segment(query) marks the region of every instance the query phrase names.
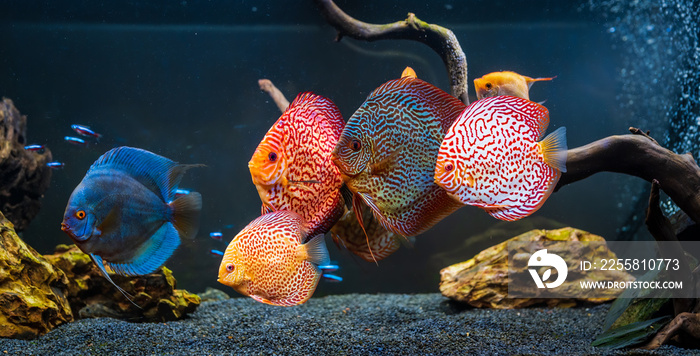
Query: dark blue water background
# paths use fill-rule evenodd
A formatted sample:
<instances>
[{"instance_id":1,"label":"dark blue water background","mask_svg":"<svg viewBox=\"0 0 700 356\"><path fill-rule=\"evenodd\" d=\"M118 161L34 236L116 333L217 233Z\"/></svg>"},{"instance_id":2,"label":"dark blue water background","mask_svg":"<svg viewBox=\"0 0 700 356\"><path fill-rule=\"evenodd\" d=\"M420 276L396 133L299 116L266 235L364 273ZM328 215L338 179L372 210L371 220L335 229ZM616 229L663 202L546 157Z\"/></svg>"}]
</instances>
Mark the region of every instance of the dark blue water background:
<instances>
[{"instance_id":1,"label":"dark blue water background","mask_svg":"<svg viewBox=\"0 0 700 356\"><path fill-rule=\"evenodd\" d=\"M207 168L189 170L181 186L201 192L204 202L200 233L194 242L185 242L166 265L174 271L180 287L196 292L212 286L237 294L216 282L219 259L209 255L209 249L225 249L226 244L208 238L210 231L223 231L226 242L260 213L260 203L246 165L259 141L280 114L273 102L258 89L257 79L270 78L291 100L301 91L313 91L334 100L347 120L375 87L398 76L406 65L414 67L419 77L449 91L445 69L439 57L421 43L406 41L361 42L348 39L334 43L335 31L326 24L310 0L293 2L247 1L155 2L36 1L4 2L0 16L0 95L13 99L19 110L28 116L28 142L49 145L55 159L66 163L65 170L55 171L40 214L21 236L41 253L52 253L54 245L72 242L59 228L67 199L94 160L110 148L123 145L144 148L183 163L204 163ZM566 125L569 147L577 147L609 135L625 134L630 125L652 130L662 140L667 133L669 113L680 98L680 87L669 86L676 69L633 74L631 85L629 69L637 60L633 49L638 45L657 49L661 44L647 43L647 38L621 38L625 30L619 25L635 7L612 11L613 2L572 3L555 1L498 1L378 2L338 1L342 9L365 22L384 23L402 20L410 10L423 20L453 29L466 53L470 80L492 71L511 70L534 77L557 76L554 81L534 84L530 98L546 102L551 118L550 130ZM636 178L606 173L577 182L552 195L540 211L516 224L499 222L477 208L465 207L417 238L414 248L404 248L377 265L360 260L328 243L332 258L341 265L342 284L321 284L316 294L437 292L440 268L472 257L482 249L533 228L578 227L614 240L630 217L646 183ZM99 144L84 149L62 142L73 123L85 124L106 135ZM648 59L655 65L672 63L679 55L662 53ZM662 24L646 32L653 40L669 33Z\"/></svg>"}]
</instances>

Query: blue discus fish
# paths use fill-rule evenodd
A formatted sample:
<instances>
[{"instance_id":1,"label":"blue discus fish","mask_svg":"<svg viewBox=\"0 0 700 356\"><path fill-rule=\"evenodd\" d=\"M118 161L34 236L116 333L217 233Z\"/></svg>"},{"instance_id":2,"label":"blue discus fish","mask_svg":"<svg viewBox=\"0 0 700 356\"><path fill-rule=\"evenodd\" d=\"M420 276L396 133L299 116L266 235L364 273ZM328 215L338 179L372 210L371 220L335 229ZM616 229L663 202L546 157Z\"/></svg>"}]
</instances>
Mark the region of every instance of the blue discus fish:
<instances>
[{"instance_id":1,"label":"blue discus fish","mask_svg":"<svg viewBox=\"0 0 700 356\"><path fill-rule=\"evenodd\" d=\"M118 147L107 152L92 165L79 185L75 188L68 202L61 227L84 253L88 253L106 278L116 286L107 273L106 265L115 273L128 276L149 274L162 266L180 244L181 237L194 238L198 230L201 205L201 195L195 191L175 199L175 192L186 170L199 165L180 165L173 161L145 150L127 147ZM128 298L127 293L117 286L120 291Z\"/></svg>"}]
</instances>

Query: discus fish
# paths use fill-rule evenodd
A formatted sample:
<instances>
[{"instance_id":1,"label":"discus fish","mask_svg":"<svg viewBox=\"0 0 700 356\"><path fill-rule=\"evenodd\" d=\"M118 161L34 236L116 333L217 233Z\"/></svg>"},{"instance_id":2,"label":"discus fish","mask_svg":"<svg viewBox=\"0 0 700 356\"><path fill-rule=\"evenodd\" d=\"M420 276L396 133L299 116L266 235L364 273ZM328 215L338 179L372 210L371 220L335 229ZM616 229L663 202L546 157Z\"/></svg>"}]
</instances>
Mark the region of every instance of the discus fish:
<instances>
[{"instance_id":1,"label":"discus fish","mask_svg":"<svg viewBox=\"0 0 700 356\"><path fill-rule=\"evenodd\" d=\"M353 206L357 207L360 201L368 205L383 227L390 231L407 237L420 234L457 209L461 206L448 196L434 181L435 160L445 133L465 106L462 102L423 80L408 75L402 78L389 81L373 91L348 121L332 154L334 163L338 166L347 186L354 195ZM358 220L362 221L361 208L354 209Z\"/></svg>"},{"instance_id":2,"label":"discus fish","mask_svg":"<svg viewBox=\"0 0 700 356\"><path fill-rule=\"evenodd\" d=\"M341 194L342 179L338 170L331 160L330 154L337 142L344 125L341 113L331 100L315 94L307 92L299 94L277 121L272 126L261 141L248 164L251 176L263 204L262 213L280 210L289 210L297 213L308 222L309 236L326 233L342 215L344 210L344 201Z\"/></svg>"},{"instance_id":3,"label":"discus fish","mask_svg":"<svg viewBox=\"0 0 700 356\"><path fill-rule=\"evenodd\" d=\"M70 126L74 131L83 136L89 136L99 140L102 136L102 135L94 131L89 127L84 125L74 124Z\"/></svg>"},{"instance_id":4,"label":"discus fish","mask_svg":"<svg viewBox=\"0 0 700 356\"><path fill-rule=\"evenodd\" d=\"M435 181L461 203L480 207L494 217L502 220L513 221L527 216L539 209L552 192L562 172L566 172L566 147L565 128L561 127L542 140L549 122L548 110L543 106L525 99L508 96L481 99L469 106L454 123L446 135L439 152L435 169Z\"/></svg>"},{"instance_id":5,"label":"discus fish","mask_svg":"<svg viewBox=\"0 0 700 356\"><path fill-rule=\"evenodd\" d=\"M370 262L382 260L392 254L399 249L400 245L401 236L395 233L386 230L373 215L371 209L365 204L360 202L363 226L359 225L358 220L353 210L348 210L341 218L331 229L331 235L337 245L344 247L354 254L366 261Z\"/></svg>"},{"instance_id":6,"label":"discus fish","mask_svg":"<svg viewBox=\"0 0 700 356\"><path fill-rule=\"evenodd\" d=\"M511 71L503 71L490 73L474 80L476 95L479 100L486 97L505 96L514 96L529 100L529 90L534 82L539 81L549 81L557 77L543 78L533 78L521 75Z\"/></svg>"},{"instance_id":7,"label":"discus fish","mask_svg":"<svg viewBox=\"0 0 700 356\"><path fill-rule=\"evenodd\" d=\"M116 286L109 276L107 268L118 274L128 276L148 274L162 266L180 244L181 237L194 238L198 230L201 196L197 191L175 199L175 191L186 170L196 165L180 165L166 158L142 149L127 147L119 147L106 152L90 168L83 179L70 196L61 227L82 251L88 254L106 278ZM128 298L127 293L117 286L120 291Z\"/></svg>"},{"instance_id":8,"label":"discus fish","mask_svg":"<svg viewBox=\"0 0 700 356\"><path fill-rule=\"evenodd\" d=\"M279 210L259 217L246 226L239 234L235 236L226 249L219 270L218 281L233 288L238 292L263 303L280 306L292 306L304 303L312 296L322 275L318 266L330 264L328 252L322 234L317 235L306 242L308 234L308 225L299 214L291 211Z\"/></svg>"}]
</instances>

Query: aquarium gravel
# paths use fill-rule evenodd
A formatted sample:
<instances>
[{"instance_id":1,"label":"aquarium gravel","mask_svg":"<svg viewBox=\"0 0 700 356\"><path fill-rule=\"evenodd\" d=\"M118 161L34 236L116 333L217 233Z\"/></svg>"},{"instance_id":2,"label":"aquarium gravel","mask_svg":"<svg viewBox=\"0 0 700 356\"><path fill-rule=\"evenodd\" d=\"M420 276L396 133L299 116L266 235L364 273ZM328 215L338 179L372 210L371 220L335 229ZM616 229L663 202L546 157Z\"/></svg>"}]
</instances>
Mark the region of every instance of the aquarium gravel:
<instances>
[{"instance_id":1,"label":"aquarium gravel","mask_svg":"<svg viewBox=\"0 0 700 356\"><path fill-rule=\"evenodd\" d=\"M221 301L204 302L188 320L163 323L132 323L108 318L86 319L63 325L38 339L26 341L22 340L0 339L0 353L12 355L113 355L117 354L140 355L152 354L161 355L369 355L553 355L628 354L590 347L590 343L599 332L609 305L563 309L535 308L512 310L475 309L462 306L438 294L349 294L312 299L304 305L286 308L265 305L248 298L234 298ZM653 352L640 352L635 354L673 355L690 354L687 350L667 345Z\"/></svg>"}]
</instances>

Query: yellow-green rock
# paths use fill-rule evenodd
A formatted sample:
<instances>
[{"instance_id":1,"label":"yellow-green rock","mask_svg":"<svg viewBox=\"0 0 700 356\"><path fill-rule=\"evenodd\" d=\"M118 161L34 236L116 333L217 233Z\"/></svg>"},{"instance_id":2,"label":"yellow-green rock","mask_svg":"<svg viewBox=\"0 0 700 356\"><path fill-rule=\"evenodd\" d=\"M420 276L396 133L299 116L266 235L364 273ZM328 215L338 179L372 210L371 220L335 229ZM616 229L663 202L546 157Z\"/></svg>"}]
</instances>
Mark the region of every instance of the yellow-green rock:
<instances>
[{"instance_id":1,"label":"yellow-green rock","mask_svg":"<svg viewBox=\"0 0 700 356\"><path fill-rule=\"evenodd\" d=\"M527 242L570 241L590 242L594 241L605 242L602 237L577 229L568 227L554 230L533 230L486 249L470 260L452 265L441 270L440 290L443 295L454 300L466 303L475 307L481 307L502 309L519 308L541 304L549 306L569 307L574 306L579 302L600 303L612 300L622 291L618 289L611 289L601 293L607 293L604 297L588 298L565 298L561 299L547 298L508 298L509 271L507 246L510 241ZM633 281L634 277L623 271L601 271L597 270L587 274L586 278L593 280ZM599 258L617 259L616 255L606 247L588 251ZM565 289L573 288L579 284L579 276L572 272L560 288ZM575 251L569 255L565 253L560 256L568 262L574 260ZM528 268L524 262L519 268L524 270Z\"/></svg>"},{"instance_id":2,"label":"yellow-green rock","mask_svg":"<svg viewBox=\"0 0 700 356\"><path fill-rule=\"evenodd\" d=\"M111 279L133 297L134 302L138 307L130 302L105 278L87 255L74 245L58 245L54 254L46 256L54 265L63 270L69 281L66 288L66 295L77 318L96 317L110 317L133 321L168 321L181 319L195 310L200 303L200 297L183 290L176 289L176 281L169 269L163 267L153 273L144 276L128 277L112 274Z\"/></svg>"},{"instance_id":3,"label":"yellow-green rock","mask_svg":"<svg viewBox=\"0 0 700 356\"><path fill-rule=\"evenodd\" d=\"M62 291L67 287L68 280L65 274L32 248L24 243L17 235L12 224L0 212L0 337L29 339L44 334L59 325L73 320L73 316L67 299Z\"/></svg>"}]
</instances>

